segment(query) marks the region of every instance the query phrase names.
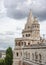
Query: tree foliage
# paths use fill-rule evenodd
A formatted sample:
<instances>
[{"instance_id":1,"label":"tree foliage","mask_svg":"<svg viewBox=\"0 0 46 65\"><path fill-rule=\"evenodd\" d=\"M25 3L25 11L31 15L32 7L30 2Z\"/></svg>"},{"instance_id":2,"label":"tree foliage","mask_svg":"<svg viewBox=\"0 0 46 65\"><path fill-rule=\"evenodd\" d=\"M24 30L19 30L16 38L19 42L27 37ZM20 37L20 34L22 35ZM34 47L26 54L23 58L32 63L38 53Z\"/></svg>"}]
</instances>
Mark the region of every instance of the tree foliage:
<instances>
[{"instance_id":1,"label":"tree foliage","mask_svg":"<svg viewBox=\"0 0 46 65\"><path fill-rule=\"evenodd\" d=\"M0 65L5 65L5 63L4 59L0 59Z\"/></svg>"},{"instance_id":2,"label":"tree foliage","mask_svg":"<svg viewBox=\"0 0 46 65\"><path fill-rule=\"evenodd\" d=\"M9 47L6 51L5 63L5 65L12 65L13 61L13 52L11 47Z\"/></svg>"}]
</instances>

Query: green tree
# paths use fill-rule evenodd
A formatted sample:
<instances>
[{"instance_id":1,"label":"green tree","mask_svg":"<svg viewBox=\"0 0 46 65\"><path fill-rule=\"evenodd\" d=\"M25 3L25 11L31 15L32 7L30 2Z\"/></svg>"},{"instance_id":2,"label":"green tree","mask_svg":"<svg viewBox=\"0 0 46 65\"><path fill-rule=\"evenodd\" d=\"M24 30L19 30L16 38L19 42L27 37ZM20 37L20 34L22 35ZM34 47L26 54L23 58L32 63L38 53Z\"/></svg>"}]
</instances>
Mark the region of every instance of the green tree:
<instances>
[{"instance_id":1,"label":"green tree","mask_svg":"<svg viewBox=\"0 0 46 65\"><path fill-rule=\"evenodd\" d=\"M6 51L5 63L5 65L12 65L13 61L13 52L11 47L9 47Z\"/></svg>"},{"instance_id":2,"label":"green tree","mask_svg":"<svg viewBox=\"0 0 46 65\"><path fill-rule=\"evenodd\" d=\"M0 59L0 65L5 65L5 63L4 59Z\"/></svg>"}]
</instances>

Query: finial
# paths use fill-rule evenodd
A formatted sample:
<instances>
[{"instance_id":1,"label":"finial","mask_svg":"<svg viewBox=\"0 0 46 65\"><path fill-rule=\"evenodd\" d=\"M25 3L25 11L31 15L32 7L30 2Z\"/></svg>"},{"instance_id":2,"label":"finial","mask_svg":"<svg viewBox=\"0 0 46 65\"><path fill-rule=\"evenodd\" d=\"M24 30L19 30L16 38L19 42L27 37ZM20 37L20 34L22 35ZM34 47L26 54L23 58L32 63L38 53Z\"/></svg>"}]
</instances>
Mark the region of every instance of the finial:
<instances>
[{"instance_id":1,"label":"finial","mask_svg":"<svg viewBox=\"0 0 46 65\"><path fill-rule=\"evenodd\" d=\"M32 12L30 8L30 11L29 16L32 16Z\"/></svg>"},{"instance_id":2,"label":"finial","mask_svg":"<svg viewBox=\"0 0 46 65\"><path fill-rule=\"evenodd\" d=\"M34 21L38 21L37 17L34 17Z\"/></svg>"},{"instance_id":3,"label":"finial","mask_svg":"<svg viewBox=\"0 0 46 65\"><path fill-rule=\"evenodd\" d=\"M33 18L32 12L31 9L30 10L27 21L31 21Z\"/></svg>"}]
</instances>

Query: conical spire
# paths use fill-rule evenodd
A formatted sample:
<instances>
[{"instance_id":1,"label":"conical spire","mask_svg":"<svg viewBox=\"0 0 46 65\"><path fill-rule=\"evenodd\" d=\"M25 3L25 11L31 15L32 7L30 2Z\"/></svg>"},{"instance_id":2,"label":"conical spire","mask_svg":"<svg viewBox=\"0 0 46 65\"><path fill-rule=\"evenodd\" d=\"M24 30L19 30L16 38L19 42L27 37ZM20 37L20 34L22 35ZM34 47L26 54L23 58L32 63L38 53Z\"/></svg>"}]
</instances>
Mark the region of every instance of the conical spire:
<instances>
[{"instance_id":1,"label":"conical spire","mask_svg":"<svg viewBox=\"0 0 46 65\"><path fill-rule=\"evenodd\" d=\"M33 17L31 9L30 12L28 16L27 22L32 22Z\"/></svg>"},{"instance_id":2,"label":"conical spire","mask_svg":"<svg viewBox=\"0 0 46 65\"><path fill-rule=\"evenodd\" d=\"M28 17L27 22L25 26L25 28L26 30L29 26L30 28L33 22L33 17L31 9Z\"/></svg>"}]
</instances>

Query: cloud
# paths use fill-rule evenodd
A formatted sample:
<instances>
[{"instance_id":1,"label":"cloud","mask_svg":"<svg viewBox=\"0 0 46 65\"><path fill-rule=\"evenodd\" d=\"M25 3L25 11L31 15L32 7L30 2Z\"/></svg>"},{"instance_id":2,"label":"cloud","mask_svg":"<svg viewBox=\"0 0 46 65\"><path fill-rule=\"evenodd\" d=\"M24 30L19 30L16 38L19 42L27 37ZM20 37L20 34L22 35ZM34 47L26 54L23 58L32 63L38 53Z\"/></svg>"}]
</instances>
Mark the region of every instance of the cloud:
<instances>
[{"instance_id":1,"label":"cloud","mask_svg":"<svg viewBox=\"0 0 46 65\"><path fill-rule=\"evenodd\" d=\"M28 16L29 10L31 9L32 10L34 15L36 16L41 20L45 20L46 18L46 0L5 0L4 3L5 7L7 10L7 16L11 17L12 18L18 19L22 19Z\"/></svg>"},{"instance_id":2,"label":"cloud","mask_svg":"<svg viewBox=\"0 0 46 65\"><path fill-rule=\"evenodd\" d=\"M13 48L14 46L14 35L5 35L7 34L3 35L0 34L0 48L2 48L7 49L9 46Z\"/></svg>"},{"instance_id":3,"label":"cloud","mask_svg":"<svg viewBox=\"0 0 46 65\"><path fill-rule=\"evenodd\" d=\"M5 2L5 6L7 9L7 15L12 18L19 19L25 18L27 16L27 12L28 12L26 4L26 0L25 1L21 0L20 1L18 0L7 0L9 1L6 0ZM24 7L24 5L25 5L25 6Z\"/></svg>"},{"instance_id":4,"label":"cloud","mask_svg":"<svg viewBox=\"0 0 46 65\"><path fill-rule=\"evenodd\" d=\"M36 17L37 15L40 20L46 20L46 0L39 0L35 1L35 0L34 1L32 5L32 8L31 8L33 12L33 13Z\"/></svg>"},{"instance_id":5,"label":"cloud","mask_svg":"<svg viewBox=\"0 0 46 65\"><path fill-rule=\"evenodd\" d=\"M0 19L6 16L6 8L4 6L4 0L0 0Z\"/></svg>"},{"instance_id":6,"label":"cloud","mask_svg":"<svg viewBox=\"0 0 46 65\"><path fill-rule=\"evenodd\" d=\"M9 46L14 47L14 42L15 44L14 39L17 37L21 37L21 34L22 30L24 27L27 19L26 18L28 15L30 8L32 10L33 14L33 15L38 16L39 19L42 20L46 20L46 4L46 0L0 0L0 50L1 48L5 49ZM41 22L40 21L41 27L41 31L42 29L41 33L43 34L44 33L45 35L46 31L45 29L46 27L46 22L45 24L46 21L44 22L45 21ZM3 4L3 2L4 2L4 3ZM4 6L5 6L5 7L4 8ZM16 19L17 19L17 20L16 21ZM19 21L19 19L20 19L20 20Z\"/></svg>"},{"instance_id":7,"label":"cloud","mask_svg":"<svg viewBox=\"0 0 46 65\"><path fill-rule=\"evenodd\" d=\"M8 17L2 18L0 19L0 50L2 48L6 49L7 47L11 46L12 48L14 48L15 41L14 41L16 37L21 37L21 30L22 30L26 21L25 21L25 19L22 20L15 20ZM20 24L21 24L21 25ZM19 26L20 25L20 26Z\"/></svg>"}]
</instances>

